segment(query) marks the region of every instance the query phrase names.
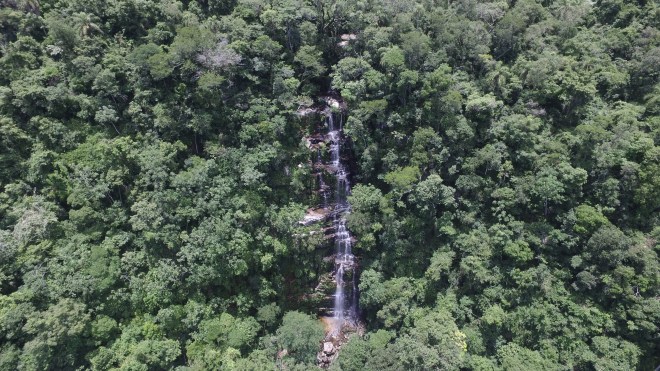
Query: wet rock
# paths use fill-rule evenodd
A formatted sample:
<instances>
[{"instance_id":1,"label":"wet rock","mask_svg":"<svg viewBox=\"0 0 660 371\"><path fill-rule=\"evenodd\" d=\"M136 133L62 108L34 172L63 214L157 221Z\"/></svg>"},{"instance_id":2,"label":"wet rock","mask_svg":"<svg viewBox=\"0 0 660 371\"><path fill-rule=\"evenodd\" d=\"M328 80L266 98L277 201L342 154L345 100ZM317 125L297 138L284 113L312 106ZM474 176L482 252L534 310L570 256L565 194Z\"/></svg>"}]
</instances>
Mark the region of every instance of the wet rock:
<instances>
[{"instance_id":1,"label":"wet rock","mask_svg":"<svg viewBox=\"0 0 660 371\"><path fill-rule=\"evenodd\" d=\"M306 214L303 219L304 220L299 221L299 225L308 226L315 223L325 220L330 212L330 210L324 209L311 209L307 210Z\"/></svg>"},{"instance_id":2,"label":"wet rock","mask_svg":"<svg viewBox=\"0 0 660 371\"><path fill-rule=\"evenodd\" d=\"M335 348L332 342L325 342L323 345L323 352L328 355L334 354L335 352Z\"/></svg>"},{"instance_id":3,"label":"wet rock","mask_svg":"<svg viewBox=\"0 0 660 371\"><path fill-rule=\"evenodd\" d=\"M316 109L309 107L301 107L295 112L300 116L304 116L302 117L309 115L313 113L317 113L318 112Z\"/></svg>"},{"instance_id":4,"label":"wet rock","mask_svg":"<svg viewBox=\"0 0 660 371\"><path fill-rule=\"evenodd\" d=\"M334 360L338 356L337 351L339 350L335 346L332 341L327 341L323 343L323 347L322 351L318 352L317 357L317 364L322 368L327 368Z\"/></svg>"},{"instance_id":5,"label":"wet rock","mask_svg":"<svg viewBox=\"0 0 660 371\"><path fill-rule=\"evenodd\" d=\"M311 214L307 214L309 215L305 215L304 219L301 221L299 221L299 224L304 226L308 226L324 219L324 215Z\"/></svg>"},{"instance_id":6,"label":"wet rock","mask_svg":"<svg viewBox=\"0 0 660 371\"><path fill-rule=\"evenodd\" d=\"M331 361L331 358L326 355L322 353L319 353L317 356L317 361L318 365L322 368L326 368L330 365Z\"/></svg>"}]
</instances>

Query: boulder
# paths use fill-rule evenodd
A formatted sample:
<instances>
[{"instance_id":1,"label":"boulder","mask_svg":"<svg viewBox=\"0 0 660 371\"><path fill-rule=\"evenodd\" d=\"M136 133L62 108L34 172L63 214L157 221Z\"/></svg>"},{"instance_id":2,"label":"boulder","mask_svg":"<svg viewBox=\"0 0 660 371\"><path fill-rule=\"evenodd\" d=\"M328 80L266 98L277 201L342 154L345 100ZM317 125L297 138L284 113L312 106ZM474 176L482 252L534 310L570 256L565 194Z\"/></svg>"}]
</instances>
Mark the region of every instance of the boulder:
<instances>
[{"instance_id":1,"label":"boulder","mask_svg":"<svg viewBox=\"0 0 660 371\"><path fill-rule=\"evenodd\" d=\"M335 348L332 342L325 342L323 345L323 352L328 355L335 353Z\"/></svg>"}]
</instances>

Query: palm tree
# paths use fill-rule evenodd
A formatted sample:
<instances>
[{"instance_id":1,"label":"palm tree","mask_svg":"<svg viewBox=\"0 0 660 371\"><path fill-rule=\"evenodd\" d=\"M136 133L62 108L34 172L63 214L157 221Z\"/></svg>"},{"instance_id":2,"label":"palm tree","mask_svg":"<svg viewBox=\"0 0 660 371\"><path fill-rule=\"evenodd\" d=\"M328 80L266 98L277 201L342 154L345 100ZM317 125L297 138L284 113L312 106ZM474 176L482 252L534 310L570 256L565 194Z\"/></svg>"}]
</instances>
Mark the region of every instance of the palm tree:
<instances>
[{"instance_id":1,"label":"palm tree","mask_svg":"<svg viewBox=\"0 0 660 371\"><path fill-rule=\"evenodd\" d=\"M21 0L18 5L18 7L24 11L29 12L30 12L36 15L40 15L40 4L38 0Z\"/></svg>"},{"instance_id":2,"label":"palm tree","mask_svg":"<svg viewBox=\"0 0 660 371\"><path fill-rule=\"evenodd\" d=\"M94 33L104 33L101 29L97 24L93 22L92 15L85 13L79 13L76 15L77 23L79 23L78 29L81 37L85 37L89 36Z\"/></svg>"}]
</instances>

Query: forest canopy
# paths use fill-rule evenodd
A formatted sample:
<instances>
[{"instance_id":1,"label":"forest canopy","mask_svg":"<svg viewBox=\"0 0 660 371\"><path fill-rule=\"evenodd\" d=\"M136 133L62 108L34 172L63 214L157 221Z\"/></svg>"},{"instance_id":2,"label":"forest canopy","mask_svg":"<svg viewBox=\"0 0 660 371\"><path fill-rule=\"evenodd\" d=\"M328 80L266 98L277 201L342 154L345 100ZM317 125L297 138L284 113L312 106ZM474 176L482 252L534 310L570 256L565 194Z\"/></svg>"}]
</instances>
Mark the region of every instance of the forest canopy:
<instances>
[{"instance_id":1,"label":"forest canopy","mask_svg":"<svg viewBox=\"0 0 660 371\"><path fill-rule=\"evenodd\" d=\"M657 1L587 0L434 1L423 0L0 0L0 370L305 370L314 368L324 332L313 292L322 274L324 236L319 226L298 223L318 200L306 138L318 124L300 114L327 93L342 97L353 179L348 227L357 239L354 251L360 262L360 311L365 331L346 342L330 370L650 370L660 365L660 11Z\"/></svg>"}]
</instances>

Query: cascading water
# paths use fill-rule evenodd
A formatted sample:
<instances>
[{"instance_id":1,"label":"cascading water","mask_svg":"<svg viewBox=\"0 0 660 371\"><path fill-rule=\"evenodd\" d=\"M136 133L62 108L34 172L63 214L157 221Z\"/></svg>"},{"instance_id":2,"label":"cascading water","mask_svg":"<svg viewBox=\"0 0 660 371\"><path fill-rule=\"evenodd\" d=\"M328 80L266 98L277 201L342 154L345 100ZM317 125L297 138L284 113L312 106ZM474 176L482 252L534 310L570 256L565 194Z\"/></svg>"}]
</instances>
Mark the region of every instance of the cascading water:
<instances>
[{"instance_id":1,"label":"cascading water","mask_svg":"<svg viewBox=\"0 0 660 371\"><path fill-rule=\"evenodd\" d=\"M350 194L350 184L348 167L341 161L341 149L344 143L343 130L341 122L338 129L335 124L333 112L327 109L325 113L328 129L328 137L330 153L331 169L337 180L335 191L335 202L333 216L333 222L335 250L335 276L336 286L333 311L334 322L332 332L337 335L346 323L355 324L357 320L358 308L357 284L355 271L356 259L352 252L352 237L346 226L346 217L351 211L346 197ZM346 298L346 281L344 277L350 273L350 297Z\"/></svg>"},{"instance_id":2,"label":"cascading water","mask_svg":"<svg viewBox=\"0 0 660 371\"><path fill-rule=\"evenodd\" d=\"M353 237L347 227L347 218L350 214L351 210L348 200L351 190L351 179L350 168L345 151L347 140L343 130L342 102L332 97L323 97L326 104L322 109L304 109L298 112L303 116L311 112L321 114L324 119L324 125L305 138L308 148L312 149L312 159L319 199L319 205L309 209L300 224L307 226L319 222L324 222L325 235L334 243L334 255L322 260L332 264L332 273L323 274L315 291L323 298L320 302L319 312L323 314L321 319L326 326L326 336L317 355L318 366L326 369L337 356L339 350L351 333L359 333L363 330L359 320L359 297L357 281L358 262L352 251Z\"/></svg>"}]
</instances>

